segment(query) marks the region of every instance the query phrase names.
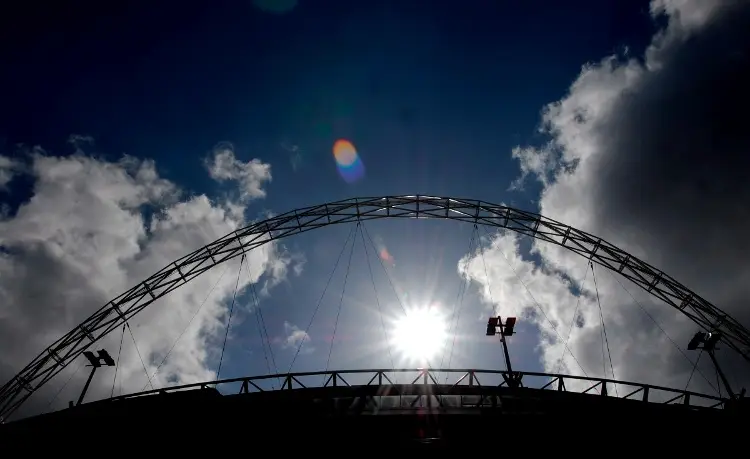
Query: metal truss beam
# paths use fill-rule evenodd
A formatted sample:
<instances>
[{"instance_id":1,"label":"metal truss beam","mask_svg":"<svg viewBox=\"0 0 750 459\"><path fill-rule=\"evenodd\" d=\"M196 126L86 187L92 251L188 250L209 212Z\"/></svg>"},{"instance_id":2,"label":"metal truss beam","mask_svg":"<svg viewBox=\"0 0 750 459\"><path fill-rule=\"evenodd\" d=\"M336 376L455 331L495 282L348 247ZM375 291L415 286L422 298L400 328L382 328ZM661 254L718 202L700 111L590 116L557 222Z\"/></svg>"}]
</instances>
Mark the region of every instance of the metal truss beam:
<instances>
[{"instance_id":1,"label":"metal truss beam","mask_svg":"<svg viewBox=\"0 0 750 459\"><path fill-rule=\"evenodd\" d=\"M227 235L175 261L102 307L81 324L49 346L0 389L0 420L12 412L32 394L93 344L160 298L213 267L275 240L330 225L387 218L447 219L509 230L563 247L601 266L618 273L684 314L705 331L721 331L725 344L750 361L750 332L737 321L668 275L600 238L538 214L477 200L426 196L389 196L350 199L298 209L250 225Z\"/></svg>"},{"instance_id":2,"label":"metal truss beam","mask_svg":"<svg viewBox=\"0 0 750 459\"><path fill-rule=\"evenodd\" d=\"M386 408L382 401L385 396L397 401L390 406L396 409L427 408L442 409L472 407L501 406L503 398L512 395L538 397L550 392L566 392L582 396L607 398L666 405L681 405L695 409L721 409L732 402L730 399L683 390L640 383L601 378L532 372L512 372L521 384L516 387L509 387L507 381L511 376L511 372L499 370L447 369L363 369L357 370L307 372L288 374L253 376L198 383L153 390L87 403L93 405L151 396L220 386L233 388L233 393L238 394L296 392L301 396L326 398L352 398L351 406L369 406L376 411ZM263 389L263 382L278 379L284 381L278 389ZM606 388L615 385L622 389L623 397ZM438 380L452 374L451 383L440 384ZM349 382L355 377L368 381L364 384L354 384ZM393 383L400 376L407 376L407 384ZM583 390L573 390L576 381Z\"/></svg>"}]
</instances>

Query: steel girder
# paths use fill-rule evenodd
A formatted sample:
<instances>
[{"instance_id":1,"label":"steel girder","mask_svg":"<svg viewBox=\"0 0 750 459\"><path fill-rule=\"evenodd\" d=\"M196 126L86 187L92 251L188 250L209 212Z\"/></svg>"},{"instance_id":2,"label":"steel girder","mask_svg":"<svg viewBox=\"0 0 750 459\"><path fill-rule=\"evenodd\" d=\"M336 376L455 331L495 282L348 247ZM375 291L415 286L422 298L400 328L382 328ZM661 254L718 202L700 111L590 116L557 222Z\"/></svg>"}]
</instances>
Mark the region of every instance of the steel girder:
<instances>
[{"instance_id":1,"label":"steel girder","mask_svg":"<svg viewBox=\"0 0 750 459\"><path fill-rule=\"evenodd\" d=\"M269 242L329 225L388 218L448 219L506 229L563 247L627 278L651 294L677 309L706 331L720 331L723 335L722 341L750 362L750 332L733 318L663 272L600 238L538 214L477 200L427 196L389 196L385 197L355 198L298 209L250 225L227 235L177 260L103 306L78 326L49 346L0 389L0 420L8 416L32 394L93 344L155 301L213 267Z\"/></svg>"}]
</instances>

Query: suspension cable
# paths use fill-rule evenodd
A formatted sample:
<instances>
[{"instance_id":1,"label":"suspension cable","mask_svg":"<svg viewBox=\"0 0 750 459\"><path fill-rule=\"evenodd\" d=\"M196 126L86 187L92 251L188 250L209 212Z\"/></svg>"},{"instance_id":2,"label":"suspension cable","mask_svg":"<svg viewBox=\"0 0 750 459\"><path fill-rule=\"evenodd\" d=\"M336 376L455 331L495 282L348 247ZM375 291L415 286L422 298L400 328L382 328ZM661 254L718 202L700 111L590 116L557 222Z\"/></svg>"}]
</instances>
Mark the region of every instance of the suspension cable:
<instances>
[{"instance_id":1,"label":"suspension cable","mask_svg":"<svg viewBox=\"0 0 750 459\"><path fill-rule=\"evenodd\" d=\"M256 322L261 340L261 344L263 348L268 374L271 374L271 367L269 364L268 356L270 352L271 362L273 365L274 373L279 374L278 369L268 333L264 319L258 295L254 284L250 283L251 290L256 307ZM277 381L281 387L281 383L277 377ZM271 388L275 388L273 384Z\"/></svg>"},{"instance_id":2,"label":"suspension cable","mask_svg":"<svg viewBox=\"0 0 750 459\"><path fill-rule=\"evenodd\" d=\"M47 408L48 413L52 405L56 400L60 394L71 381L76 374L80 371L80 369L84 367L84 363L81 361L75 370L66 381L60 388L53 397L48 403Z\"/></svg>"},{"instance_id":3,"label":"suspension cable","mask_svg":"<svg viewBox=\"0 0 750 459\"><path fill-rule=\"evenodd\" d=\"M267 374L271 374L271 368L268 356L267 347L266 349L265 339L260 321L259 315L257 309L256 305L256 312L254 315L256 320L256 324L262 348L263 348L264 357L267 369ZM276 388L272 386L274 389Z\"/></svg>"},{"instance_id":4,"label":"suspension cable","mask_svg":"<svg viewBox=\"0 0 750 459\"><path fill-rule=\"evenodd\" d=\"M555 367L555 373L561 371L562 367L562 362L565 355L567 351L567 346L572 335L573 328L576 322L577 314L580 306L580 302L584 286L588 275L589 269L589 262L586 265L586 270L583 278L579 285L581 286L579 290L579 294L577 300L575 309L571 320L571 324L569 328L569 332L564 344L565 344L563 351Z\"/></svg>"},{"instance_id":5,"label":"suspension cable","mask_svg":"<svg viewBox=\"0 0 750 459\"><path fill-rule=\"evenodd\" d=\"M174 349L176 345L189 328L192 323L204 306L217 286L228 270L230 266L228 263L227 265L204 299L199 306L194 312L190 320L179 335L172 344L170 348L152 375L152 378L154 378L166 361ZM141 390L142 393L149 384L145 384Z\"/></svg>"},{"instance_id":6,"label":"suspension cable","mask_svg":"<svg viewBox=\"0 0 750 459\"><path fill-rule=\"evenodd\" d=\"M117 375L119 366L119 362L122 349L123 342L125 330L125 324L123 324L122 334L121 335L121 339L118 352L117 359L115 367L115 371L111 392L110 398L112 398L114 393L115 386L117 379Z\"/></svg>"},{"instance_id":7,"label":"suspension cable","mask_svg":"<svg viewBox=\"0 0 750 459\"><path fill-rule=\"evenodd\" d=\"M722 394L721 385L719 379L718 367L715 366L715 370L716 382L718 389L720 399L723 395Z\"/></svg>"},{"instance_id":8,"label":"suspension cable","mask_svg":"<svg viewBox=\"0 0 750 459\"><path fill-rule=\"evenodd\" d=\"M141 354L138 347L131 327L128 322L125 322L134 344L134 346L141 362L145 373L148 379L148 385L154 390L154 386L148 372Z\"/></svg>"},{"instance_id":9,"label":"suspension cable","mask_svg":"<svg viewBox=\"0 0 750 459\"><path fill-rule=\"evenodd\" d=\"M333 269L330 274L322 293L318 301L311 318L305 330L306 337L308 335L310 327L312 326L314 319L322 303L322 301L333 277L348 243L356 228L352 228L347 237L338 256ZM300 353L302 347L306 340L303 337L298 346L296 352L291 362L287 373L291 373L291 370L296 360Z\"/></svg>"},{"instance_id":10,"label":"suspension cable","mask_svg":"<svg viewBox=\"0 0 750 459\"><path fill-rule=\"evenodd\" d=\"M601 309L601 305L597 295L597 302L600 315L600 339L601 343L602 365L603 372L602 377L606 379L607 378L606 367L605 344L605 336L604 334L605 326Z\"/></svg>"},{"instance_id":11,"label":"suspension cable","mask_svg":"<svg viewBox=\"0 0 750 459\"><path fill-rule=\"evenodd\" d=\"M275 358L271 344L269 335L267 329L262 311L263 310L259 308L258 313L265 337L265 341L271 358L271 362L275 373L278 374L278 367L276 363Z\"/></svg>"},{"instance_id":12,"label":"suspension cable","mask_svg":"<svg viewBox=\"0 0 750 459\"><path fill-rule=\"evenodd\" d=\"M494 299L492 293L491 286L491 282L488 273L486 262L485 260L483 246L480 239L478 244L483 265L488 292L490 298L490 302L494 305ZM478 233L478 227L475 222L474 227Z\"/></svg>"},{"instance_id":13,"label":"suspension cable","mask_svg":"<svg viewBox=\"0 0 750 459\"><path fill-rule=\"evenodd\" d=\"M704 349L701 348L699 355L694 364L691 372L688 379L687 383L686 383L684 391L687 391L687 389L697 368L698 364L703 353Z\"/></svg>"},{"instance_id":14,"label":"suspension cable","mask_svg":"<svg viewBox=\"0 0 750 459\"><path fill-rule=\"evenodd\" d=\"M718 389L713 384L697 366L697 359L694 363L683 350L670 336L653 316L645 308L625 286L617 276L610 272L610 276L616 280L622 288L631 298L634 302L653 322L681 354L691 365L694 365L698 373L708 384L713 390L720 394L720 389Z\"/></svg>"},{"instance_id":15,"label":"suspension cable","mask_svg":"<svg viewBox=\"0 0 750 459\"><path fill-rule=\"evenodd\" d=\"M245 259L245 253L243 253L241 259L236 283L233 297L232 302L230 307L230 311L228 319L223 343L216 375L216 380L220 380L220 371L222 366L223 358L230 328L235 304L236 300L239 282L242 269Z\"/></svg>"},{"instance_id":16,"label":"suspension cable","mask_svg":"<svg viewBox=\"0 0 750 459\"><path fill-rule=\"evenodd\" d=\"M349 274L355 246L356 238L356 230L360 230L360 224L358 221L355 231L354 237L350 251L347 267L344 278L337 314L335 320L334 327L325 368L326 373L328 370L333 348L337 331L337 327L342 309L348 277Z\"/></svg>"},{"instance_id":17,"label":"suspension cable","mask_svg":"<svg viewBox=\"0 0 750 459\"><path fill-rule=\"evenodd\" d=\"M590 261L592 276L595 287L596 296L599 309L604 341L609 359L610 366L613 380L617 380L613 366L606 328L605 323L603 316L603 312L601 304L600 299L593 262ZM616 383L614 386L616 395L619 397ZM606 379L606 369L604 372L604 376ZM603 359L603 365L605 365L604 358Z\"/></svg>"},{"instance_id":18,"label":"suspension cable","mask_svg":"<svg viewBox=\"0 0 750 459\"><path fill-rule=\"evenodd\" d=\"M369 256L369 251L366 245L363 232L361 228L359 228L359 232L361 239L369 271L371 281L379 314L383 335L392 369L395 369L395 365L391 348L391 344L387 333L383 313L382 306L379 300L379 297L374 279L374 276Z\"/></svg>"},{"instance_id":19,"label":"suspension cable","mask_svg":"<svg viewBox=\"0 0 750 459\"><path fill-rule=\"evenodd\" d=\"M540 311L555 333L561 342L562 338L556 326L550 319L544 310L534 296L525 282L520 277L516 269L512 265L502 250L499 251L513 272L516 278L523 286L532 300ZM589 377L586 371L570 349L566 343L565 347L568 351L585 376ZM485 227L485 232L489 232L488 231Z\"/></svg>"},{"instance_id":20,"label":"suspension cable","mask_svg":"<svg viewBox=\"0 0 750 459\"><path fill-rule=\"evenodd\" d=\"M393 281L381 258L378 257L381 267L385 273L390 286L393 291L399 305L405 317L407 312ZM362 228L370 243L374 250L377 254L377 249L372 238L371 237L363 221L361 224ZM428 359L425 359L426 367L431 368L432 367ZM397 375L394 374L393 377L397 379Z\"/></svg>"},{"instance_id":21,"label":"suspension cable","mask_svg":"<svg viewBox=\"0 0 750 459\"><path fill-rule=\"evenodd\" d=\"M453 354L456 341L456 330L464 304L465 293L468 287L469 281L469 276L464 276L461 280L457 294L456 302L454 304L453 311L451 317L451 327L452 343L451 343L448 363L448 367L450 368L452 361ZM475 240L478 233L477 225L474 225L469 243L468 254L473 253ZM442 356L440 368L443 368L443 365L447 349ZM446 384L449 376L446 372L445 378Z\"/></svg>"},{"instance_id":22,"label":"suspension cable","mask_svg":"<svg viewBox=\"0 0 750 459\"><path fill-rule=\"evenodd\" d=\"M406 314L406 309L391 278L389 273L380 257L378 257L381 266L385 273L388 280L389 284L395 295L398 303L401 308L403 313ZM362 228L369 241L375 252L377 252L377 249L372 238L371 237L368 230L364 223L362 223Z\"/></svg>"}]
</instances>

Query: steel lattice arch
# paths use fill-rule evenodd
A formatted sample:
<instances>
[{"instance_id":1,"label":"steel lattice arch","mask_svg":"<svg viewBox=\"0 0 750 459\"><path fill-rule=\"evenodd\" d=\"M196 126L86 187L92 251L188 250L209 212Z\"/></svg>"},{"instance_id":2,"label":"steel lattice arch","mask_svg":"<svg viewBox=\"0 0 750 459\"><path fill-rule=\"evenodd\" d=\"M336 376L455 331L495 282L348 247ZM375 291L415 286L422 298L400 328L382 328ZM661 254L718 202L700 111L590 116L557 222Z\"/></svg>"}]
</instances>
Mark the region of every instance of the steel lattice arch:
<instances>
[{"instance_id":1,"label":"steel lattice arch","mask_svg":"<svg viewBox=\"0 0 750 459\"><path fill-rule=\"evenodd\" d=\"M49 346L0 389L0 420L13 412L33 393L99 340L157 300L215 266L275 240L334 224L352 223L385 218L405 218L453 220L508 230L563 247L599 265L622 275L652 295L678 310L707 332L721 332L722 342L750 361L750 332L733 318L665 273L598 237L538 214L478 200L417 195L355 198L297 209L239 229L175 261L106 304L75 328Z\"/></svg>"}]
</instances>

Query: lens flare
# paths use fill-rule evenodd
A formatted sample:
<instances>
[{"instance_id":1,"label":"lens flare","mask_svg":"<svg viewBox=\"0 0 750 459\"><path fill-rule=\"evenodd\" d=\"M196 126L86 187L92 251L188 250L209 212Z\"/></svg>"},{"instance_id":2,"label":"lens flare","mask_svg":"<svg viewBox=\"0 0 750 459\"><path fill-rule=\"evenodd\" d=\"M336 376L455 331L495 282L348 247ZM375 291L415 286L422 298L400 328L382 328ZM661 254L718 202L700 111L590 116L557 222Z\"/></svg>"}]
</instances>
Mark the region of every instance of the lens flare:
<instances>
[{"instance_id":1,"label":"lens flare","mask_svg":"<svg viewBox=\"0 0 750 459\"><path fill-rule=\"evenodd\" d=\"M339 173L344 180L348 183L352 183L360 179L364 176L364 165L358 155L354 146L350 141L343 139L339 139L334 143L333 150L334 158L336 162Z\"/></svg>"}]
</instances>

